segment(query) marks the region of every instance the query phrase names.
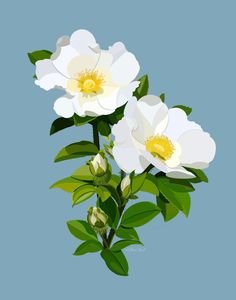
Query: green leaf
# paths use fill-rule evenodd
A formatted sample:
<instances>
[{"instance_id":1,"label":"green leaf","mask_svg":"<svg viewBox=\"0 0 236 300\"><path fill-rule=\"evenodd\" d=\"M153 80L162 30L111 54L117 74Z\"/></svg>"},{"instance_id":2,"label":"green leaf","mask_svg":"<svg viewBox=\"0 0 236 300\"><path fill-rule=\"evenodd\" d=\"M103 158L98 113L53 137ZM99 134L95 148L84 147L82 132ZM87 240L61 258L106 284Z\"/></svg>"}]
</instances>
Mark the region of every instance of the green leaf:
<instances>
[{"instance_id":1,"label":"green leaf","mask_svg":"<svg viewBox=\"0 0 236 300\"><path fill-rule=\"evenodd\" d=\"M89 253L92 253L97 252L103 249L103 247L101 243L97 241L93 240L88 240L79 245L78 247L75 251L73 255L77 256L82 255Z\"/></svg>"},{"instance_id":2,"label":"green leaf","mask_svg":"<svg viewBox=\"0 0 236 300\"><path fill-rule=\"evenodd\" d=\"M47 50L39 50L37 51L33 51L35 52L28 53L28 57L31 62L31 63L35 65L35 64L38 60L49 59L51 56L52 52L51 52Z\"/></svg>"},{"instance_id":3,"label":"green leaf","mask_svg":"<svg viewBox=\"0 0 236 300\"><path fill-rule=\"evenodd\" d=\"M67 192L73 192L79 187L86 184L86 182L80 181L72 177L67 177L65 178L60 180L51 185L50 189L55 188L59 188Z\"/></svg>"},{"instance_id":4,"label":"green leaf","mask_svg":"<svg viewBox=\"0 0 236 300\"><path fill-rule=\"evenodd\" d=\"M147 95L149 87L149 84L148 75L144 75L139 79L138 80L140 83L138 88L134 91L133 95L138 99L142 98L143 96Z\"/></svg>"},{"instance_id":5,"label":"green leaf","mask_svg":"<svg viewBox=\"0 0 236 300\"><path fill-rule=\"evenodd\" d=\"M125 227L136 227L141 226L145 224L151 220L160 213L160 208L156 205L150 202L140 202L133 205L127 209L124 213L121 221L121 225Z\"/></svg>"},{"instance_id":6,"label":"green leaf","mask_svg":"<svg viewBox=\"0 0 236 300\"><path fill-rule=\"evenodd\" d=\"M159 96L163 103L164 101L165 103L165 93L161 93L163 94L159 94L161 95Z\"/></svg>"},{"instance_id":7,"label":"green leaf","mask_svg":"<svg viewBox=\"0 0 236 300\"><path fill-rule=\"evenodd\" d=\"M156 177L156 179L157 185L159 180L160 181L167 186L172 190L178 192L191 192L195 190L191 183L186 179L179 179L171 178L163 176L160 176ZM160 182L159 184L161 184Z\"/></svg>"},{"instance_id":8,"label":"green leaf","mask_svg":"<svg viewBox=\"0 0 236 300\"><path fill-rule=\"evenodd\" d=\"M93 181L94 177L92 174L88 165L83 165L85 166L82 166L77 169L73 172L72 177L77 179L80 180L89 181Z\"/></svg>"},{"instance_id":9,"label":"green leaf","mask_svg":"<svg viewBox=\"0 0 236 300\"><path fill-rule=\"evenodd\" d=\"M97 188L92 185L86 184L81 186L75 190L72 196L72 205L74 206L82 202L83 202L91 197L95 194L97 190L95 189Z\"/></svg>"},{"instance_id":10,"label":"green leaf","mask_svg":"<svg viewBox=\"0 0 236 300\"><path fill-rule=\"evenodd\" d=\"M191 168L187 167L185 167L186 170L192 173L196 176L196 178L188 179L190 181L194 183L203 182L204 182L208 183L208 179L206 175L202 170L198 169Z\"/></svg>"},{"instance_id":11,"label":"green leaf","mask_svg":"<svg viewBox=\"0 0 236 300\"><path fill-rule=\"evenodd\" d=\"M131 176L131 193L134 194L138 192L141 188L145 180L147 173L141 173L143 174Z\"/></svg>"},{"instance_id":12,"label":"green leaf","mask_svg":"<svg viewBox=\"0 0 236 300\"><path fill-rule=\"evenodd\" d=\"M86 156L95 155L98 153L98 149L96 145L88 141L82 141L80 142L74 143L67 146L61 149L54 160L54 162L58 162L70 159L78 158Z\"/></svg>"},{"instance_id":13,"label":"green leaf","mask_svg":"<svg viewBox=\"0 0 236 300\"><path fill-rule=\"evenodd\" d=\"M180 210L187 216L188 216L190 208L190 197L188 193L186 192L177 192L173 189L172 189L167 177L161 176L159 177L157 177L157 181L159 190L169 202L173 204L176 208Z\"/></svg>"},{"instance_id":14,"label":"green leaf","mask_svg":"<svg viewBox=\"0 0 236 300\"><path fill-rule=\"evenodd\" d=\"M115 188L116 189L119 184L121 179L120 180L120 176L116 175L113 174L111 177L110 181L108 182L108 186L109 185Z\"/></svg>"},{"instance_id":15,"label":"green leaf","mask_svg":"<svg viewBox=\"0 0 236 300\"><path fill-rule=\"evenodd\" d=\"M140 191L147 192L155 195L159 195L159 191L157 185L157 180L155 176L149 173L147 173L146 177L142 186L140 189Z\"/></svg>"},{"instance_id":16,"label":"green leaf","mask_svg":"<svg viewBox=\"0 0 236 300\"><path fill-rule=\"evenodd\" d=\"M128 228L120 226L116 231L116 234L118 237L126 239L139 240L138 234L137 233L135 229L133 228Z\"/></svg>"},{"instance_id":17,"label":"green leaf","mask_svg":"<svg viewBox=\"0 0 236 300\"><path fill-rule=\"evenodd\" d=\"M50 135L52 135L59 131L60 131L66 128L70 127L74 125L74 121L73 118L65 118L61 117L57 119L52 123L50 130Z\"/></svg>"},{"instance_id":18,"label":"green leaf","mask_svg":"<svg viewBox=\"0 0 236 300\"><path fill-rule=\"evenodd\" d=\"M124 105L120 107L115 110L116 111L111 114L106 116L103 116L103 118L106 118L107 122L111 125L117 124L116 123L120 120L121 120L124 115L124 111L125 105Z\"/></svg>"},{"instance_id":19,"label":"green leaf","mask_svg":"<svg viewBox=\"0 0 236 300\"><path fill-rule=\"evenodd\" d=\"M73 236L81 240L97 240L97 236L94 230L93 229L86 221L82 220L72 220L67 222L67 225L70 232Z\"/></svg>"},{"instance_id":20,"label":"green leaf","mask_svg":"<svg viewBox=\"0 0 236 300\"><path fill-rule=\"evenodd\" d=\"M96 117L88 116L83 117L79 116L76 114L74 114L72 118L73 118L74 124L76 126L81 126L89 123L95 119L96 119Z\"/></svg>"},{"instance_id":21,"label":"green leaf","mask_svg":"<svg viewBox=\"0 0 236 300\"><path fill-rule=\"evenodd\" d=\"M108 216L108 225L112 228L116 228L117 224L118 226L119 218L119 213L118 208L115 201L110 197L104 202L100 199L98 199L97 203L98 207L100 207Z\"/></svg>"},{"instance_id":22,"label":"green leaf","mask_svg":"<svg viewBox=\"0 0 236 300\"><path fill-rule=\"evenodd\" d=\"M111 133L111 129L108 123L103 120L99 120L97 124L97 128L99 132L102 136L106 136L106 137L110 135Z\"/></svg>"},{"instance_id":23,"label":"green leaf","mask_svg":"<svg viewBox=\"0 0 236 300\"><path fill-rule=\"evenodd\" d=\"M111 246L111 251L116 252L121 250L131 245L136 244L143 245L140 241L136 240L121 240L113 244L112 248Z\"/></svg>"},{"instance_id":24,"label":"green leaf","mask_svg":"<svg viewBox=\"0 0 236 300\"><path fill-rule=\"evenodd\" d=\"M178 105L174 106L174 108L178 108L183 110L186 114L186 115L190 115L192 111L192 108L187 106L181 105Z\"/></svg>"},{"instance_id":25,"label":"green leaf","mask_svg":"<svg viewBox=\"0 0 236 300\"><path fill-rule=\"evenodd\" d=\"M110 270L116 274L123 276L128 276L128 263L124 255L121 251L117 252L112 252L112 251L108 249L104 249L101 253L101 256L105 262L107 266Z\"/></svg>"},{"instance_id":26,"label":"green leaf","mask_svg":"<svg viewBox=\"0 0 236 300\"><path fill-rule=\"evenodd\" d=\"M175 217L179 212L179 210L173 205L166 200L162 194L161 193L158 197L157 195L157 203L161 210L161 212L163 216L165 222L169 221Z\"/></svg>"},{"instance_id":27,"label":"green leaf","mask_svg":"<svg viewBox=\"0 0 236 300\"><path fill-rule=\"evenodd\" d=\"M111 194L109 190L104 186L99 186L97 189L97 193L99 197L100 197L103 202L107 200L110 196Z\"/></svg>"}]
</instances>

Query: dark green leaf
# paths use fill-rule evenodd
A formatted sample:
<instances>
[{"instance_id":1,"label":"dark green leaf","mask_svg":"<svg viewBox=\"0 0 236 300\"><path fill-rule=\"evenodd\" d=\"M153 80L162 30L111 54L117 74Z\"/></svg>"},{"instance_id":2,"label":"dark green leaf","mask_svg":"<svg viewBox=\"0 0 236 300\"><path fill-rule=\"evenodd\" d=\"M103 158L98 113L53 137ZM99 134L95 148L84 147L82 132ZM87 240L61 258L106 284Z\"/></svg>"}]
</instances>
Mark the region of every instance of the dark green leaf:
<instances>
[{"instance_id":1,"label":"dark green leaf","mask_svg":"<svg viewBox=\"0 0 236 300\"><path fill-rule=\"evenodd\" d=\"M140 241L136 240L121 240L113 244L112 248L111 246L111 251L116 252L121 250L131 245L136 244L143 245Z\"/></svg>"},{"instance_id":2,"label":"dark green leaf","mask_svg":"<svg viewBox=\"0 0 236 300\"><path fill-rule=\"evenodd\" d=\"M90 169L88 165L83 165L85 166L82 166L77 169L73 172L72 177L77 179L80 180L89 181L93 181L94 177L91 173Z\"/></svg>"},{"instance_id":3,"label":"dark green leaf","mask_svg":"<svg viewBox=\"0 0 236 300\"><path fill-rule=\"evenodd\" d=\"M115 228L116 228L117 225L119 221L119 213L116 202L110 197L104 203L100 198L98 201L98 205L108 216L108 223L110 227Z\"/></svg>"},{"instance_id":4,"label":"dark green leaf","mask_svg":"<svg viewBox=\"0 0 236 300\"><path fill-rule=\"evenodd\" d=\"M161 93L163 94L159 94L161 95L159 96L163 103L164 101L165 103L165 93Z\"/></svg>"},{"instance_id":5,"label":"dark green leaf","mask_svg":"<svg viewBox=\"0 0 236 300\"><path fill-rule=\"evenodd\" d=\"M70 159L78 158L86 156L95 155L98 153L98 149L96 145L88 141L82 141L80 142L74 143L67 146L61 149L59 153L57 155L54 161L54 162L58 162Z\"/></svg>"},{"instance_id":6,"label":"dark green leaf","mask_svg":"<svg viewBox=\"0 0 236 300\"><path fill-rule=\"evenodd\" d=\"M149 173L147 173L146 177L142 186L140 189L140 191L146 192L156 195L160 194L159 193L159 191L157 185L157 180L155 176Z\"/></svg>"},{"instance_id":7,"label":"dark green leaf","mask_svg":"<svg viewBox=\"0 0 236 300\"><path fill-rule=\"evenodd\" d=\"M154 204L150 202L140 202L133 205L127 209L124 213L121 221L121 225L125 227L136 227L141 226L145 224L151 220L157 215L160 213L160 209Z\"/></svg>"},{"instance_id":8,"label":"dark green leaf","mask_svg":"<svg viewBox=\"0 0 236 300\"><path fill-rule=\"evenodd\" d=\"M138 88L134 91L133 95L138 99L142 98L143 96L147 95L149 87L149 84L148 75L145 75L143 76L139 79L138 80L140 83Z\"/></svg>"},{"instance_id":9,"label":"dark green leaf","mask_svg":"<svg viewBox=\"0 0 236 300\"><path fill-rule=\"evenodd\" d=\"M159 180L163 181L163 185L164 184L170 188L172 190L178 192L191 192L195 190L191 183L186 179L178 179L166 177L162 176L164 177L158 177L162 179L159 179L156 177L157 182Z\"/></svg>"},{"instance_id":10,"label":"dark green leaf","mask_svg":"<svg viewBox=\"0 0 236 300\"><path fill-rule=\"evenodd\" d=\"M116 231L116 234L118 237L126 239L139 240L138 234L137 233L135 229L133 228L128 228L120 226Z\"/></svg>"},{"instance_id":11,"label":"dark green leaf","mask_svg":"<svg viewBox=\"0 0 236 300\"><path fill-rule=\"evenodd\" d=\"M51 56L52 52L51 52L47 50L39 50L37 51L33 51L35 52L28 53L28 57L31 62L31 63L35 65L35 64L38 60L49 59Z\"/></svg>"},{"instance_id":12,"label":"dark green leaf","mask_svg":"<svg viewBox=\"0 0 236 300\"><path fill-rule=\"evenodd\" d=\"M74 121L73 118L63 118L61 117L57 119L52 123L50 131L50 135L52 135L59 131L60 131L66 128L70 127L74 125Z\"/></svg>"},{"instance_id":13,"label":"dark green leaf","mask_svg":"<svg viewBox=\"0 0 236 300\"><path fill-rule=\"evenodd\" d=\"M163 216L165 222L166 222L172 219L178 214L179 210L173 205L167 201L166 200L162 194L161 193L158 197L157 195L157 203L161 210L161 212Z\"/></svg>"},{"instance_id":14,"label":"dark green leaf","mask_svg":"<svg viewBox=\"0 0 236 300\"><path fill-rule=\"evenodd\" d=\"M163 176L159 176L158 178L157 176L157 181L159 190L169 202L173 204L177 209L182 211L186 216L188 216L190 207L190 197L188 193L186 192L176 192L175 190L171 189L171 185L169 183L168 178Z\"/></svg>"},{"instance_id":15,"label":"dark green leaf","mask_svg":"<svg viewBox=\"0 0 236 300\"><path fill-rule=\"evenodd\" d=\"M141 188L143 184L146 177L147 173L143 173L143 174L131 176L131 193L134 194L138 192Z\"/></svg>"},{"instance_id":16,"label":"dark green leaf","mask_svg":"<svg viewBox=\"0 0 236 300\"><path fill-rule=\"evenodd\" d=\"M190 115L192 111L192 108L187 106L181 105L178 105L174 106L174 108L178 108L183 110L186 114L186 115Z\"/></svg>"},{"instance_id":17,"label":"dark green leaf","mask_svg":"<svg viewBox=\"0 0 236 300\"><path fill-rule=\"evenodd\" d=\"M72 221L68 221L67 224L68 228L72 235L81 240L97 240L97 236L95 232L92 228L86 221L82 220L70 220Z\"/></svg>"},{"instance_id":18,"label":"dark green leaf","mask_svg":"<svg viewBox=\"0 0 236 300\"><path fill-rule=\"evenodd\" d=\"M73 206L74 206L88 199L93 196L96 192L97 190L95 189L97 188L92 185L86 184L81 186L75 190L72 196L72 202Z\"/></svg>"},{"instance_id":19,"label":"dark green leaf","mask_svg":"<svg viewBox=\"0 0 236 300\"><path fill-rule=\"evenodd\" d=\"M80 255L84 255L84 254L97 252L103 249L103 247L101 243L97 241L93 240L88 240L79 245L77 249L75 251L73 255L79 256Z\"/></svg>"},{"instance_id":20,"label":"dark green leaf","mask_svg":"<svg viewBox=\"0 0 236 300\"><path fill-rule=\"evenodd\" d=\"M79 126L85 125L85 124L89 123L95 119L97 117L87 116L83 117L79 116L76 114L74 114L72 118L73 118L74 124L74 125Z\"/></svg>"},{"instance_id":21,"label":"dark green leaf","mask_svg":"<svg viewBox=\"0 0 236 300\"><path fill-rule=\"evenodd\" d=\"M111 114L104 117L106 118L106 119L109 124L112 125L116 124L119 120L121 120L124 115L124 111L125 105L124 105L120 107L115 110L116 111Z\"/></svg>"},{"instance_id":22,"label":"dark green leaf","mask_svg":"<svg viewBox=\"0 0 236 300\"><path fill-rule=\"evenodd\" d=\"M106 137L110 135L111 134L111 130L109 124L107 123L103 120L99 120L97 124L97 128L99 132L102 136L106 136Z\"/></svg>"},{"instance_id":23,"label":"dark green leaf","mask_svg":"<svg viewBox=\"0 0 236 300\"><path fill-rule=\"evenodd\" d=\"M116 274L124 276L128 276L128 263L124 255L121 251L117 252L112 252L112 251L108 249L104 249L101 253L101 256L105 262L107 266L110 270Z\"/></svg>"},{"instance_id":24,"label":"dark green leaf","mask_svg":"<svg viewBox=\"0 0 236 300\"><path fill-rule=\"evenodd\" d=\"M79 187L86 184L86 182L80 181L72 177L68 177L63 179L62 179L56 182L52 185L51 185L50 189L53 188L59 188L67 192L73 192Z\"/></svg>"},{"instance_id":25,"label":"dark green leaf","mask_svg":"<svg viewBox=\"0 0 236 300\"><path fill-rule=\"evenodd\" d=\"M208 179L206 175L202 170L198 169L191 168L187 167L185 167L185 169L192 173L197 177L192 179L187 179L190 181L194 183L200 182L204 182L208 183Z\"/></svg>"},{"instance_id":26,"label":"dark green leaf","mask_svg":"<svg viewBox=\"0 0 236 300\"><path fill-rule=\"evenodd\" d=\"M100 197L103 202L107 200L110 196L111 194L109 190L104 186L99 186L97 189L97 193L99 197Z\"/></svg>"}]
</instances>

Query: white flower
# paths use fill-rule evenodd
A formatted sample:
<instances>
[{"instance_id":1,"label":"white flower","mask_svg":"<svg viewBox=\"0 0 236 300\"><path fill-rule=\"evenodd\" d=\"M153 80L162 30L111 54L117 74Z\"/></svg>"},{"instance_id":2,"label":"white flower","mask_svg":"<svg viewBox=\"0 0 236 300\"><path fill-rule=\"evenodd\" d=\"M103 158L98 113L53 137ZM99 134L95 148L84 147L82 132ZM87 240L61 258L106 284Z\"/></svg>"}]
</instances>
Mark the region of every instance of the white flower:
<instances>
[{"instance_id":1,"label":"white flower","mask_svg":"<svg viewBox=\"0 0 236 300\"><path fill-rule=\"evenodd\" d=\"M178 108L168 109L158 96L147 95L137 101L133 98L126 106L124 116L117 124L113 126L112 132L115 137L113 152L114 157L120 168L126 172L130 172L134 170L137 174L143 172L150 163L170 177L177 178L190 178L194 176L183 167L185 166L200 169L208 167L209 162L213 160L215 153L215 143L208 133L204 132L200 126L194 122L188 120L184 111Z\"/></svg>"},{"instance_id":2,"label":"white flower","mask_svg":"<svg viewBox=\"0 0 236 300\"><path fill-rule=\"evenodd\" d=\"M101 175L105 174L105 173L107 169L107 162L105 158L99 153L90 161L90 168L91 172L95 175Z\"/></svg>"},{"instance_id":3,"label":"white flower","mask_svg":"<svg viewBox=\"0 0 236 300\"><path fill-rule=\"evenodd\" d=\"M94 116L111 114L116 108L125 104L132 96L133 91L138 87L139 83L134 80L139 71L139 64L134 55L126 50L125 46L120 42L116 43L107 50L101 50L94 37L91 33L85 30L78 30L69 37L65 36L60 38L57 43L57 49L52 55L50 59L41 60L36 62L36 73L37 79L35 83L45 90L49 90L53 88L61 88L67 91L65 95L56 100L54 105L54 109L58 115L67 118L71 117L75 113L81 116Z\"/></svg>"}]
</instances>

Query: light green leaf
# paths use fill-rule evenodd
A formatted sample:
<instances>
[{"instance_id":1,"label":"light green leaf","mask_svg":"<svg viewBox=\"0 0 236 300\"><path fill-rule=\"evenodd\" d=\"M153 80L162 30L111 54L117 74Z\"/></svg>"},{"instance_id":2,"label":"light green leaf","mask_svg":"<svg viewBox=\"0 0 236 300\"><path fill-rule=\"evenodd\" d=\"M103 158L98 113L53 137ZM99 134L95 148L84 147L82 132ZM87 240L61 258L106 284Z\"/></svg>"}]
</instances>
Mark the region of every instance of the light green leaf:
<instances>
[{"instance_id":1,"label":"light green leaf","mask_svg":"<svg viewBox=\"0 0 236 300\"><path fill-rule=\"evenodd\" d=\"M158 197L157 195L157 203L161 210L161 212L163 216L165 222L169 221L175 217L179 212L179 210L172 204L167 201L161 193Z\"/></svg>"},{"instance_id":2,"label":"light green leaf","mask_svg":"<svg viewBox=\"0 0 236 300\"><path fill-rule=\"evenodd\" d=\"M83 165L85 166L82 166L77 169L73 172L72 177L75 178L79 180L89 181L93 181L94 177L91 173L90 169L88 165Z\"/></svg>"},{"instance_id":3,"label":"light green leaf","mask_svg":"<svg viewBox=\"0 0 236 300\"><path fill-rule=\"evenodd\" d=\"M121 250L131 245L137 244L142 245L143 245L140 241L136 240L121 240L113 244L112 248L111 246L111 251L116 252Z\"/></svg>"},{"instance_id":4,"label":"light green leaf","mask_svg":"<svg viewBox=\"0 0 236 300\"><path fill-rule=\"evenodd\" d=\"M72 221L68 221L67 224L69 230L73 236L81 240L97 240L97 236L94 230L93 229L86 221L82 220L70 220Z\"/></svg>"},{"instance_id":5,"label":"light green leaf","mask_svg":"<svg viewBox=\"0 0 236 300\"><path fill-rule=\"evenodd\" d=\"M108 186L109 185L115 188L116 189L120 182L120 176L116 175L113 174L111 177L110 181L108 182Z\"/></svg>"},{"instance_id":6,"label":"light green leaf","mask_svg":"<svg viewBox=\"0 0 236 300\"><path fill-rule=\"evenodd\" d=\"M78 247L75 251L73 255L77 256L84 255L84 254L97 252L103 249L103 247L101 243L97 241L93 240L88 240L79 245Z\"/></svg>"},{"instance_id":7,"label":"light green leaf","mask_svg":"<svg viewBox=\"0 0 236 300\"><path fill-rule=\"evenodd\" d=\"M103 202L107 200L110 196L111 194L109 190L104 186L99 186L97 189L97 193L99 197L100 197Z\"/></svg>"},{"instance_id":8,"label":"light green leaf","mask_svg":"<svg viewBox=\"0 0 236 300\"><path fill-rule=\"evenodd\" d=\"M117 252L112 252L112 251L108 249L104 249L101 253L101 256L105 262L107 266L110 270L116 274L123 276L128 276L128 263L124 255L121 251Z\"/></svg>"},{"instance_id":9,"label":"light green leaf","mask_svg":"<svg viewBox=\"0 0 236 300\"><path fill-rule=\"evenodd\" d=\"M174 108L178 108L183 110L186 114L186 115L190 115L192 111L192 108L187 106L181 105L178 105L174 106Z\"/></svg>"},{"instance_id":10,"label":"light green leaf","mask_svg":"<svg viewBox=\"0 0 236 300\"><path fill-rule=\"evenodd\" d=\"M161 180L163 185L164 183L170 189L176 192L191 192L195 190L191 183L186 179L179 179L171 178L163 176L157 176L156 178L156 182L160 181ZM159 179L160 178L162 179Z\"/></svg>"},{"instance_id":11,"label":"light green leaf","mask_svg":"<svg viewBox=\"0 0 236 300\"><path fill-rule=\"evenodd\" d=\"M98 153L98 149L96 145L88 141L82 141L80 142L74 143L67 146L61 149L54 160L54 162L58 162L70 159L78 158L86 156L95 155Z\"/></svg>"},{"instance_id":12,"label":"light green leaf","mask_svg":"<svg viewBox=\"0 0 236 300\"><path fill-rule=\"evenodd\" d=\"M133 228L128 228L120 226L116 231L116 235L121 238L126 239L139 240L139 237L135 229Z\"/></svg>"},{"instance_id":13,"label":"light green leaf","mask_svg":"<svg viewBox=\"0 0 236 300\"><path fill-rule=\"evenodd\" d=\"M51 52L47 50L39 50L37 51L33 51L35 52L28 53L28 57L31 62L31 63L35 65L35 64L38 60L49 59L51 56L52 52Z\"/></svg>"},{"instance_id":14,"label":"light green leaf","mask_svg":"<svg viewBox=\"0 0 236 300\"><path fill-rule=\"evenodd\" d=\"M57 119L52 123L50 130L50 135L56 134L55 133L72 126L74 125L74 121L73 118L65 118L61 117Z\"/></svg>"},{"instance_id":15,"label":"light green leaf","mask_svg":"<svg viewBox=\"0 0 236 300\"><path fill-rule=\"evenodd\" d=\"M163 103L164 101L165 103L165 93L161 93L163 94L159 94L161 95L159 96Z\"/></svg>"},{"instance_id":16,"label":"light green leaf","mask_svg":"<svg viewBox=\"0 0 236 300\"><path fill-rule=\"evenodd\" d=\"M147 95L149 87L149 84L148 75L144 75L139 79L138 80L140 83L138 88L134 91L133 95L138 99L142 98L143 96Z\"/></svg>"},{"instance_id":17,"label":"light green leaf","mask_svg":"<svg viewBox=\"0 0 236 300\"><path fill-rule=\"evenodd\" d=\"M97 190L95 186L87 184L81 186L75 190L72 196L72 202L73 206L74 206L82 202L83 202L91 197L95 194Z\"/></svg>"},{"instance_id":18,"label":"light green leaf","mask_svg":"<svg viewBox=\"0 0 236 300\"><path fill-rule=\"evenodd\" d=\"M196 178L188 179L190 182L196 183L200 182L204 182L208 183L208 179L206 175L202 170L198 169L191 168L187 167L185 167L185 169L192 173L196 176Z\"/></svg>"},{"instance_id":19,"label":"light green leaf","mask_svg":"<svg viewBox=\"0 0 236 300\"><path fill-rule=\"evenodd\" d=\"M149 173L147 173L146 177L142 186L140 189L140 191L147 192L155 195L159 195L159 191L157 185L157 180L155 176Z\"/></svg>"},{"instance_id":20,"label":"light green leaf","mask_svg":"<svg viewBox=\"0 0 236 300\"><path fill-rule=\"evenodd\" d=\"M86 184L86 182L80 181L72 177L68 177L63 179L62 179L56 182L52 185L51 185L50 189L55 188L59 188L67 192L73 192L79 187Z\"/></svg>"},{"instance_id":21,"label":"light green leaf","mask_svg":"<svg viewBox=\"0 0 236 300\"><path fill-rule=\"evenodd\" d=\"M104 203L100 198L97 202L97 206L101 208L108 216L108 223L111 228L116 228L117 224L118 226L119 218L119 213L117 205L115 201L110 197Z\"/></svg>"},{"instance_id":22,"label":"light green leaf","mask_svg":"<svg viewBox=\"0 0 236 300\"><path fill-rule=\"evenodd\" d=\"M143 174L131 176L131 194L134 194L138 192L141 188L143 184L146 177L147 173L141 173Z\"/></svg>"},{"instance_id":23,"label":"light green leaf","mask_svg":"<svg viewBox=\"0 0 236 300\"><path fill-rule=\"evenodd\" d=\"M151 220L160 213L160 208L156 205L150 202L140 202L133 205L127 209L124 213L121 221L121 225L125 227L136 227L141 226L145 224Z\"/></svg>"}]
</instances>

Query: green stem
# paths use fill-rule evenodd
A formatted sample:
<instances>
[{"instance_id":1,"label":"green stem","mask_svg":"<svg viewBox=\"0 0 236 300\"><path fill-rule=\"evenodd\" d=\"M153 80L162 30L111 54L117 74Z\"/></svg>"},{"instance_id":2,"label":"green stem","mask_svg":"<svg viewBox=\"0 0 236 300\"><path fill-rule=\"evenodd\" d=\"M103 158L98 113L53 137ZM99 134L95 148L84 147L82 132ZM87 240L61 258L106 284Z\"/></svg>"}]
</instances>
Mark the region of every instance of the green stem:
<instances>
[{"instance_id":1,"label":"green stem","mask_svg":"<svg viewBox=\"0 0 236 300\"><path fill-rule=\"evenodd\" d=\"M143 171L143 173L147 172L147 173L155 167L151 164Z\"/></svg>"},{"instance_id":2,"label":"green stem","mask_svg":"<svg viewBox=\"0 0 236 300\"><path fill-rule=\"evenodd\" d=\"M94 124L92 125L93 129L93 139L94 143L97 147L100 151L99 133L96 125L97 124Z\"/></svg>"}]
</instances>

